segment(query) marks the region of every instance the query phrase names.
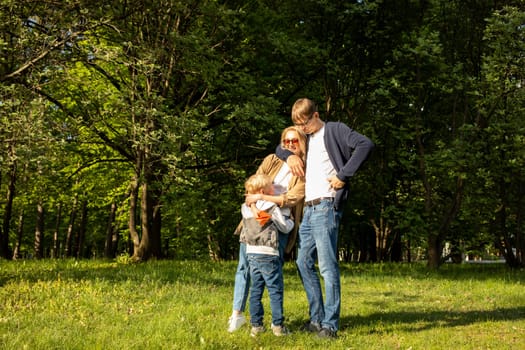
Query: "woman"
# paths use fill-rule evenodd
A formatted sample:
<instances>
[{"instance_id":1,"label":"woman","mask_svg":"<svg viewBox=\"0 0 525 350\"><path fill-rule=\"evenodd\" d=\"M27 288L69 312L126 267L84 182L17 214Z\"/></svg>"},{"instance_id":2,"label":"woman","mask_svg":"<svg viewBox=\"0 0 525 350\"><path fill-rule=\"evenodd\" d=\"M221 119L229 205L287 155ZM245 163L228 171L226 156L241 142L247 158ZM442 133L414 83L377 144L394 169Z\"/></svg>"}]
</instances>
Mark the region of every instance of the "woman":
<instances>
[{"instance_id":1,"label":"woman","mask_svg":"<svg viewBox=\"0 0 525 350\"><path fill-rule=\"evenodd\" d=\"M273 202L280 206L284 215L292 216L295 222L294 229L288 234L279 234L279 251L282 263L284 260L284 254L291 252L294 246L302 213L302 205L304 197L304 177L297 177L292 174L287 164L274 154L270 154L263 160L256 173L269 175L273 179L274 189L274 195L257 194L253 195L246 195L246 201L248 205L260 199ZM250 284L248 263L246 253L246 247L245 243L240 243L239 256L239 261L235 277L235 282L233 304L233 311L228 323L228 332L234 332L247 322L243 314L246 304ZM284 129L281 135L281 146L305 160L306 152L306 136L300 128L293 126ZM236 229L235 234L240 234L241 224Z\"/></svg>"}]
</instances>

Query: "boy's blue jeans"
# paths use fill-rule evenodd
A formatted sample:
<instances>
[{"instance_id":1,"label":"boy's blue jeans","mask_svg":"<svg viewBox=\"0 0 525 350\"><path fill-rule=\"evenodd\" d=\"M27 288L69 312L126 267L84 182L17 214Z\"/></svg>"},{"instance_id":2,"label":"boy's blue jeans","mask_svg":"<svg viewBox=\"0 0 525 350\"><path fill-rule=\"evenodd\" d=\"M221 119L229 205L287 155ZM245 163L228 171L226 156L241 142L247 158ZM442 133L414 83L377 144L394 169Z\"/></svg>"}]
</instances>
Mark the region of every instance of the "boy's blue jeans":
<instances>
[{"instance_id":1,"label":"boy's blue jeans","mask_svg":"<svg viewBox=\"0 0 525 350\"><path fill-rule=\"evenodd\" d=\"M317 205L304 207L303 218L299 230L299 248L296 262L309 304L310 321L321 325L323 327L337 332L339 325L341 297L340 276L337 251L338 229L342 212L335 209L332 200L323 200ZM324 281L325 293L325 299L324 304L320 280L315 265L318 259L319 272Z\"/></svg>"},{"instance_id":2,"label":"boy's blue jeans","mask_svg":"<svg viewBox=\"0 0 525 350\"><path fill-rule=\"evenodd\" d=\"M250 270L251 283L250 294L250 321L252 326L263 326L264 309L262 302L263 294L266 286L270 299L270 305L272 313L272 324L277 325L282 325L284 320L283 311L283 302L284 286L281 261L279 256L260 254L248 254L248 258Z\"/></svg>"},{"instance_id":3,"label":"boy's blue jeans","mask_svg":"<svg viewBox=\"0 0 525 350\"><path fill-rule=\"evenodd\" d=\"M246 243L240 243L239 252L239 259L235 277L233 304L233 310L244 312L246 307L250 284L250 274L248 261L246 251ZM281 259L281 263L284 263L284 250L287 244L289 235L279 233L279 251Z\"/></svg>"}]
</instances>

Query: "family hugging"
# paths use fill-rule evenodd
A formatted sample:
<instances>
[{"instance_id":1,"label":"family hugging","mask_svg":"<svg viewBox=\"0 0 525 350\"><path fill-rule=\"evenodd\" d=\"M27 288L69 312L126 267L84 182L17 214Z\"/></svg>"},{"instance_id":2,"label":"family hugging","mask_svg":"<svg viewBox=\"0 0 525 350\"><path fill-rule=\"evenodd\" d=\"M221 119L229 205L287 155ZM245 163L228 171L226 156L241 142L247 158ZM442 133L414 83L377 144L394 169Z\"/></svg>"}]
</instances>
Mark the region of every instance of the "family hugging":
<instances>
[{"instance_id":1,"label":"family hugging","mask_svg":"<svg viewBox=\"0 0 525 350\"><path fill-rule=\"evenodd\" d=\"M291 333L284 325L283 304L284 289L283 272L284 254L292 251L297 237L298 248L296 263L309 305L309 319L302 328L322 338L336 338L339 327L341 296L337 244L339 224L348 194L348 182L367 158L374 145L370 139L340 122L322 122L314 101L302 97L293 104L291 118L294 125L282 131L281 140L274 153L265 158L254 175L245 182L246 199L241 208L242 221L236 230L240 237L239 261L235 277L233 312L229 319L228 332L235 332L247 322L244 313L247 300L250 295L249 311L252 337L264 331L262 296L266 286L270 298L271 316L271 330L277 337ZM324 299L319 274L323 279L325 295Z\"/></svg>"}]
</instances>

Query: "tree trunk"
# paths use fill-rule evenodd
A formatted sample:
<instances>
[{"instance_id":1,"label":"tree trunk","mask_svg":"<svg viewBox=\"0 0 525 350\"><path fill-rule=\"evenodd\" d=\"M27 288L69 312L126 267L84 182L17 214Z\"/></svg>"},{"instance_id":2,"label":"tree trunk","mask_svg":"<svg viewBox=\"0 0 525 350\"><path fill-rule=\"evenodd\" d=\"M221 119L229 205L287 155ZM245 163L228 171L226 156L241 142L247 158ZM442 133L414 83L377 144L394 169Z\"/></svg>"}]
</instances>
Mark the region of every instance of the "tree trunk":
<instances>
[{"instance_id":1,"label":"tree trunk","mask_svg":"<svg viewBox=\"0 0 525 350\"><path fill-rule=\"evenodd\" d=\"M211 260L212 261L216 262L220 261L220 248L218 242L209 234L207 235L208 247L209 256Z\"/></svg>"},{"instance_id":2,"label":"tree trunk","mask_svg":"<svg viewBox=\"0 0 525 350\"><path fill-rule=\"evenodd\" d=\"M35 232L34 249L35 258L39 259L43 258L43 249L44 227L44 215L45 217L44 207L42 201L40 200L37 205L37 216Z\"/></svg>"},{"instance_id":3,"label":"tree trunk","mask_svg":"<svg viewBox=\"0 0 525 350\"><path fill-rule=\"evenodd\" d=\"M428 247L427 251L428 255L427 267L434 269L438 269L441 264L442 242L438 235L433 234L429 234L427 238Z\"/></svg>"},{"instance_id":4,"label":"tree trunk","mask_svg":"<svg viewBox=\"0 0 525 350\"><path fill-rule=\"evenodd\" d=\"M390 249L388 246L389 237L391 232L391 228L384 220L383 216L380 216L379 223L376 223L374 219L371 220L371 223L374 228L376 241L375 244L376 245L377 259L379 261L385 261L385 257L387 256Z\"/></svg>"},{"instance_id":5,"label":"tree trunk","mask_svg":"<svg viewBox=\"0 0 525 350\"><path fill-rule=\"evenodd\" d=\"M425 149L422 140L420 126L416 124L416 141L418 152L418 164L424 192L425 212L427 214L427 218L432 216L433 207L432 196L432 188L428 179L426 168L425 155ZM428 230L427 243L428 244L427 251L428 257L427 266L434 269L438 268L440 266L441 252L441 242L439 236L434 231L433 233L429 224ZM418 119L421 118L419 111L418 114Z\"/></svg>"},{"instance_id":6,"label":"tree trunk","mask_svg":"<svg viewBox=\"0 0 525 350\"><path fill-rule=\"evenodd\" d=\"M12 212L13 202L15 194L15 186L16 182L17 172L16 162L13 161L10 165L9 172L9 183L7 188L6 203L4 211L3 225L2 230L3 234L0 238L0 255L7 259L11 259L12 255L9 245L9 240L10 224L12 216Z\"/></svg>"},{"instance_id":7,"label":"tree trunk","mask_svg":"<svg viewBox=\"0 0 525 350\"><path fill-rule=\"evenodd\" d=\"M19 219L17 231L17 237L14 250L13 253L13 260L17 260L19 258L20 250L21 245L23 236L24 218L24 211L25 210L21 209L19 215Z\"/></svg>"},{"instance_id":8,"label":"tree trunk","mask_svg":"<svg viewBox=\"0 0 525 350\"><path fill-rule=\"evenodd\" d=\"M155 192L154 204L151 230L150 239L150 243L151 253L153 257L159 258L163 258L164 256L162 249L161 233L162 223L162 215L161 206L159 202L160 194Z\"/></svg>"},{"instance_id":9,"label":"tree trunk","mask_svg":"<svg viewBox=\"0 0 525 350\"><path fill-rule=\"evenodd\" d=\"M75 243L75 255L78 259L82 258L82 250L83 252L85 238L87 221L88 212L87 205L87 200L84 199L82 203L81 218L81 219Z\"/></svg>"},{"instance_id":10,"label":"tree trunk","mask_svg":"<svg viewBox=\"0 0 525 350\"><path fill-rule=\"evenodd\" d=\"M136 211L138 200L138 176L133 179L131 183L130 193L129 200L129 211L128 226L131 240L133 244L133 249L132 256L134 256L138 250L140 243L140 239L139 234L136 227Z\"/></svg>"},{"instance_id":11,"label":"tree trunk","mask_svg":"<svg viewBox=\"0 0 525 350\"><path fill-rule=\"evenodd\" d=\"M66 236L65 249L64 255L67 257L71 257L72 255L72 243L73 237L74 223L76 219L78 201L78 197L79 196L75 195L70 215L70 219L69 222Z\"/></svg>"},{"instance_id":12,"label":"tree trunk","mask_svg":"<svg viewBox=\"0 0 525 350\"><path fill-rule=\"evenodd\" d=\"M395 262L402 262L402 246L401 235L398 230L394 230L394 231L395 232L391 233L392 241L390 252L390 261Z\"/></svg>"},{"instance_id":13,"label":"tree trunk","mask_svg":"<svg viewBox=\"0 0 525 350\"><path fill-rule=\"evenodd\" d=\"M58 204L57 205L57 212L55 228L53 235L52 249L51 256L51 257L56 259L60 256L59 249L59 242L58 237L61 220L62 204L60 203Z\"/></svg>"},{"instance_id":14,"label":"tree trunk","mask_svg":"<svg viewBox=\"0 0 525 350\"><path fill-rule=\"evenodd\" d=\"M453 200L449 210L445 213L437 234L429 234L428 241L428 267L433 268L438 268L443 263L442 254L444 240L452 222L457 215L460 209L463 196L464 182L462 178L458 176L456 179L456 187Z\"/></svg>"},{"instance_id":15,"label":"tree trunk","mask_svg":"<svg viewBox=\"0 0 525 350\"><path fill-rule=\"evenodd\" d=\"M519 188L519 195L516 216L516 229L515 233L516 243L516 252L515 257L516 255L517 264L521 267L525 267L525 239L522 227L523 223L523 209L524 189L525 185L523 181L520 181Z\"/></svg>"},{"instance_id":16,"label":"tree trunk","mask_svg":"<svg viewBox=\"0 0 525 350\"><path fill-rule=\"evenodd\" d=\"M158 202L159 198L159 194L154 191L151 191L147 177L141 185L141 226L142 234L139 245L134 247L136 248L133 255L133 259L137 261L141 261L149 259L151 257L162 258L161 237L160 233L161 229L161 215L160 206Z\"/></svg>"},{"instance_id":17,"label":"tree trunk","mask_svg":"<svg viewBox=\"0 0 525 350\"><path fill-rule=\"evenodd\" d=\"M133 256L134 260L140 261L149 259L151 251L150 250L150 240L151 226L152 210L151 205L150 196L147 183L143 183L141 187L141 223L142 235L138 249L135 250L135 254Z\"/></svg>"},{"instance_id":18,"label":"tree trunk","mask_svg":"<svg viewBox=\"0 0 525 350\"><path fill-rule=\"evenodd\" d=\"M357 235L358 239L359 249L358 257L353 261L357 261L361 263L368 262L378 262L378 237L379 233L375 229L379 229L374 223L374 219L369 219L370 224L366 222L361 222L357 229Z\"/></svg>"},{"instance_id":19,"label":"tree trunk","mask_svg":"<svg viewBox=\"0 0 525 350\"><path fill-rule=\"evenodd\" d=\"M406 243L407 247L406 249L407 253L407 258L406 258L408 263L410 263L412 262L412 258L411 249L412 248L411 244L411 240L412 239L408 238Z\"/></svg>"},{"instance_id":20,"label":"tree trunk","mask_svg":"<svg viewBox=\"0 0 525 350\"><path fill-rule=\"evenodd\" d=\"M115 258L117 246L118 246L118 235L115 228L115 220L117 208L117 204L113 202L110 207L110 211L106 231L106 236L104 254L105 257L110 259Z\"/></svg>"},{"instance_id":21,"label":"tree trunk","mask_svg":"<svg viewBox=\"0 0 525 350\"><path fill-rule=\"evenodd\" d=\"M506 212L508 208L507 204L506 195L506 190L501 190L501 194L503 199L502 204L498 211L496 215L496 230L498 238L495 243L496 247L500 250L500 252L505 259L508 266L514 268L519 267L520 265L512 249L512 239L508 233L507 220L507 214Z\"/></svg>"},{"instance_id":22,"label":"tree trunk","mask_svg":"<svg viewBox=\"0 0 525 350\"><path fill-rule=\"evenodd\" d=\"M516 268L521 267L521 264L513 250L513 239L511 236L507 223L507 211L509 208L508 186L503 178L499 180L499 194L501 202L501 205L498 209L495 220L496 220L495 225L496 239L495 244L506 261L507 265L512 268Z\"/></svg>"}]
</instances>

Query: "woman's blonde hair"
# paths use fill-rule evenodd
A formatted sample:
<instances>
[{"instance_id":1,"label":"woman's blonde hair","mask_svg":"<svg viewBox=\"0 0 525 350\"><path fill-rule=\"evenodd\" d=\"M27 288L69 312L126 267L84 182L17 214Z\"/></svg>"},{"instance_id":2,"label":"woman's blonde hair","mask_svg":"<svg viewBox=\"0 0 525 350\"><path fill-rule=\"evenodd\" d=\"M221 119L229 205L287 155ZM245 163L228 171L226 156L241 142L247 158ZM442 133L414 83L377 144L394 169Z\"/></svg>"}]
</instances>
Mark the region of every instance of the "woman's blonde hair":
<instances>
[{"instance_id":1,"label":"woman's blonde hair","mask_svg":"<svg viewBox=\"0 0 525 350\"><path fill-rule=\"evenodd\" d=\"M254 194L258 193L261 189L263 190L269 187L270 186L272 186L273 182L271 177L265 174L256 174L251 176L246 180L245 185L245 189L247 194Z\"/></svg>"},{"instance_id":2,"label":"woman's blonde hair","mask_svg":"<svg viewBox=\"0 0 525 350\"><path fill-rule=\"evenodd\" d=\"M301 128L293 126L291 126L284 129L281 135L281 145L284 149L285 147L284 141L287 133L291 131L296 133L299 141L298 145L300 152L299 156L304 161L306 158L306 140L307 136Z\"/></svg>"}]
</instances>

